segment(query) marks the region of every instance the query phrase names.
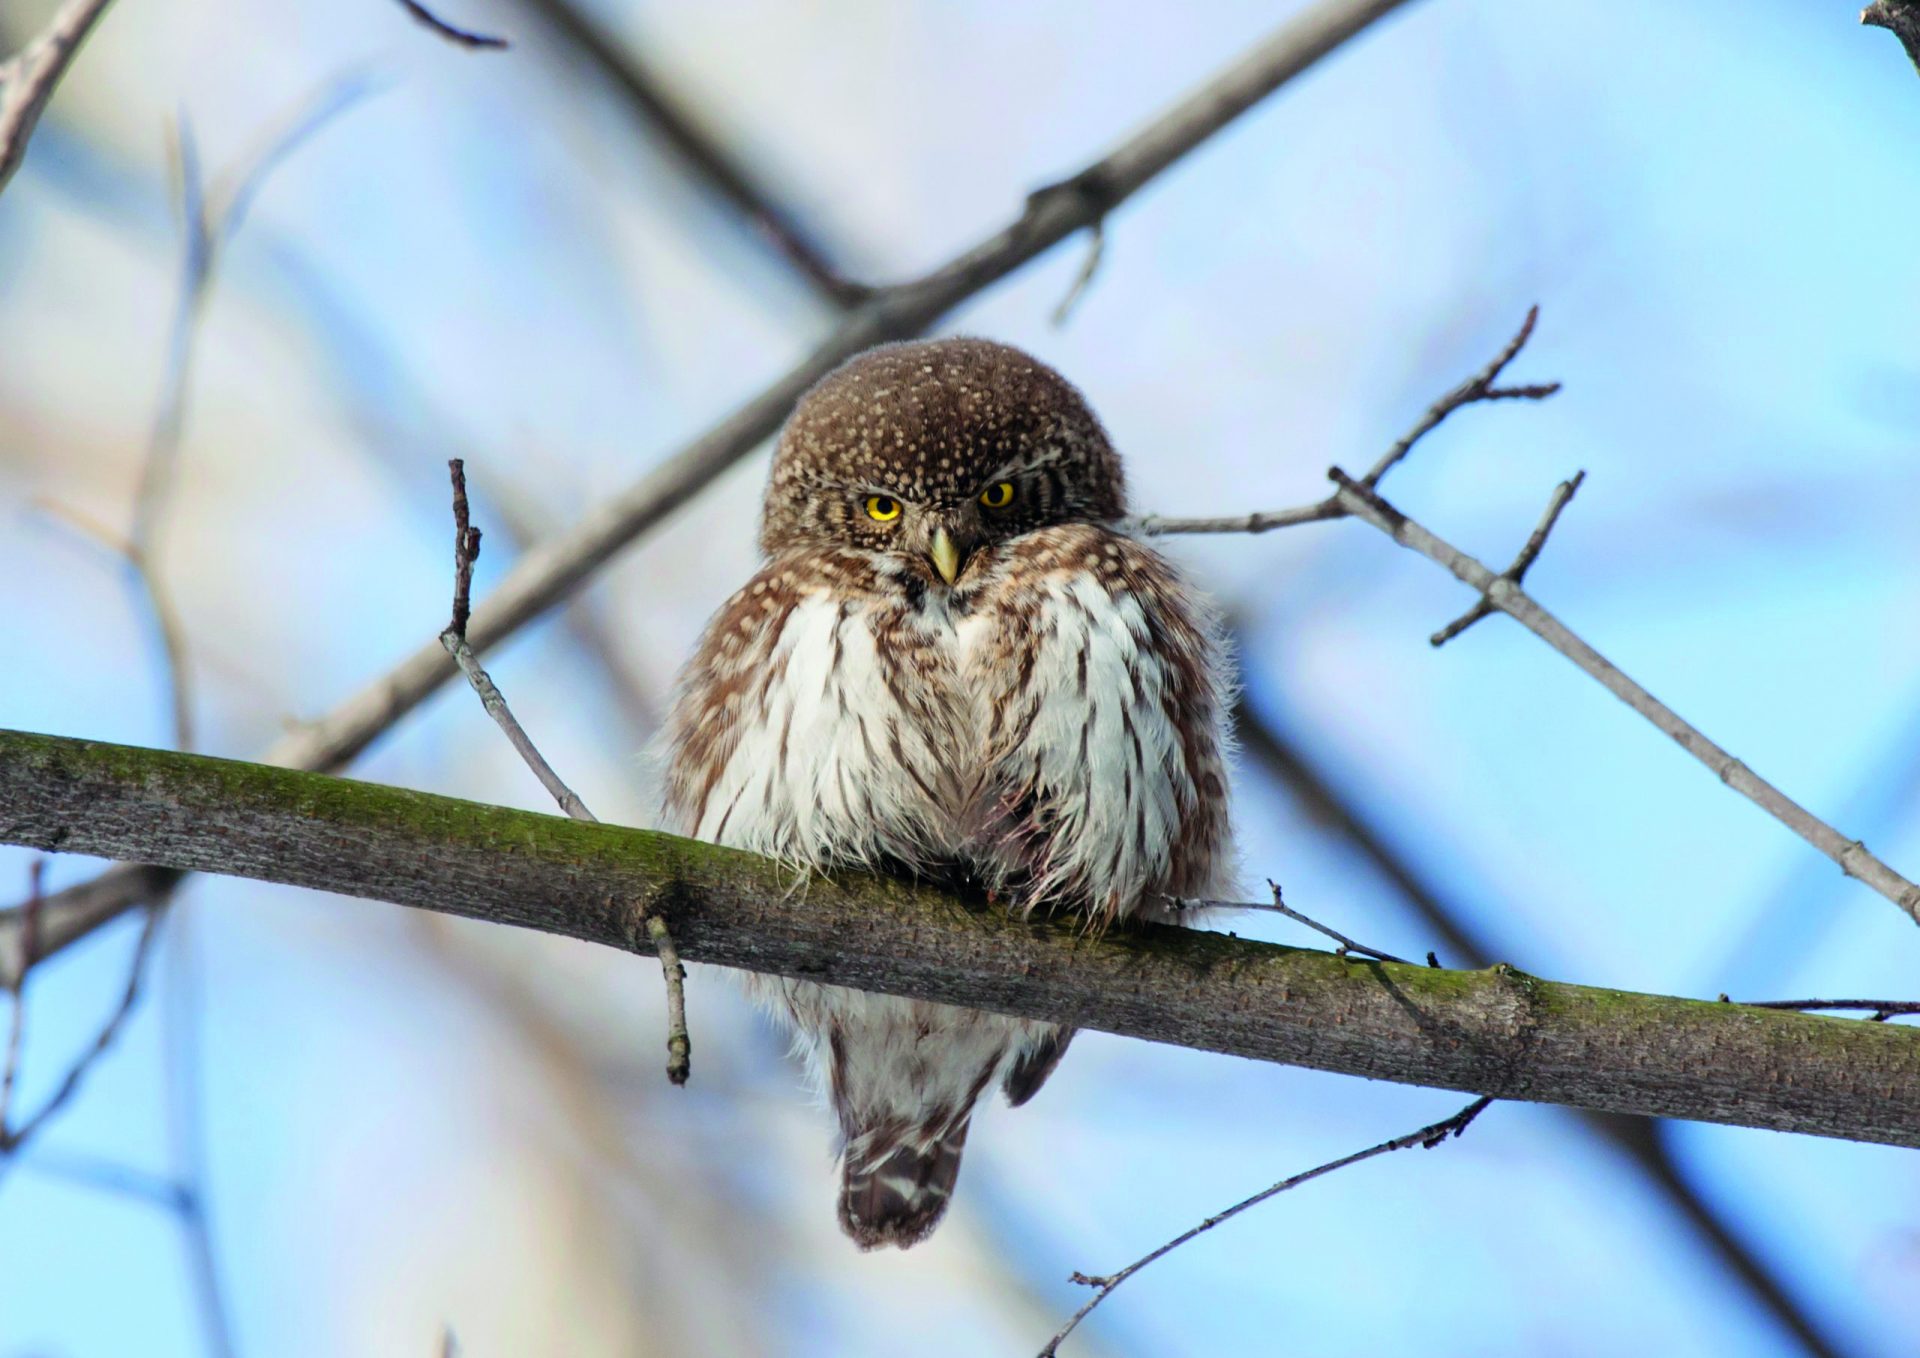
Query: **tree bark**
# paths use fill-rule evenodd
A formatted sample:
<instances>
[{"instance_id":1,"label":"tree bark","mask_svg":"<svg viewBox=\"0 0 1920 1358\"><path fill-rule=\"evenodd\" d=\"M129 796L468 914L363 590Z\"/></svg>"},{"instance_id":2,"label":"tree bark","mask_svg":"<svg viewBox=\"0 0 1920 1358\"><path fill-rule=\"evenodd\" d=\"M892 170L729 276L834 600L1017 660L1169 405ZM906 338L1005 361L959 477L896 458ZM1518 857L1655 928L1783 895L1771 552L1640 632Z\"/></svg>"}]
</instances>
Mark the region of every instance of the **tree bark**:
<instances>
[{"instance_id":1,"label":"tree bark","mask_svg":"<svg viewBox=\"0 0 1920 1358\"><path fill-rule=\"evenodd\" d=\"M652 952L640 906L665 913L687 959L1034 1017L1209 1051L1502 1097L1920 1147L1920 1034L1902 1027L1548 982L1503 966L1468 972L1360 961L1212 933L1150 925L1086 937L1071 918L1016 920L998 908L892 880L848 874L800 881L767 859L659 833L591 824L276 767L0 730L0 842L285 883L553 932L638 953Z\"/></svg>"}]
</instances>

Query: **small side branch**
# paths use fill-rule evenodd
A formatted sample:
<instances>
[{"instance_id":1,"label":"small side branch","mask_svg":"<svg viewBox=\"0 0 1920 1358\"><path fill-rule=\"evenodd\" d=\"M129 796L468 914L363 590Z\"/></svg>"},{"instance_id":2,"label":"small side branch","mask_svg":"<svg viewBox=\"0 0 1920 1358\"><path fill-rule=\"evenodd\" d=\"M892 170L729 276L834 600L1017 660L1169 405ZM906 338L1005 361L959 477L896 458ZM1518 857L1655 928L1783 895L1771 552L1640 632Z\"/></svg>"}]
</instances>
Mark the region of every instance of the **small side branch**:
<instances>
[{"instance_id":1,"label":"small side branch","mask_svg":"<svg viewBox=\"0 0 1920 1358\"><path fill-rule=\"evenodd\" d=\"M481 544L481 531L472 525L463 459L449 459L455 529L455 580L450 622L438 638L467 679L486 710L533 773L568 817L581 822L598 823L597 818L554 770L514 716L502 694L476 658L465 634L471 614L471 581ZM667 923L658 910L649 905L643 910L647 932L657 951L666 982L669 1023L669 1078L675 1085L685 1085L690 1073L690 1041L685 1018L684 971Z\"/></svg>"},{"instance_id":2,"label":"small side branch","mask_svg":"<svg viewBox=\"0 0 1920 1358\"><path fill-rule=\"evenodd\" d=\"M1561 514L1583 483L1586 472L1581 471L1557 486L1541 519L1510 567L1496 579L1516 588L1522 584L1528 570L1538 557ZM1479 600L1466 612L1430 637L1430 645L1439 648L1496 610L1488 595L1484 592Z\"/></svg>"},{"instance_id":3,"label":"small side branch","mask_svg":"<svg viewBox=\"0 0 1920 1358\"><path fill-rule=\"evenodd\" d=\"M1251 531L1329 519L1355 517L1445 569L1482 596L1465 617L1433 638L1438 645L1493 609L1508 614L1589 675L1718 776L1722 782L1763 809L1835 863L1920 924L1920 887L1863 846L1806 810L1656 698L1530 596L1518 581L1579 484L1580 477L1560 487L1529 544L1508 572L1498 574L1407 515L1378 494L1378 480L1452 412L1470 404L1509 399L1540 400L1559 390L1557 382L1499 387L1498 378L1519 353L1534 329L1538 308L1531 308L1520 329L1487 366L1443 397L1359 479L1336 467L1327 473L1337 489L1328 499L1309 505L1238 518L1146 519L1135 524L1144 533Z\"/></svg>"},{"instance_id":4,"label":"small side branch","mask_svg":"<svg viewBox=\"0 0 1920 1358\"><path fill-rule=\"evenodd\" d=\"M149 908L129 969L126 984L117 1004L87 1050L71 1064L54 1094L32 1115L16 1127L0 1121L0 1164L13 1155L71 1100L96 1061L112 1046L138 1002L142 982L161 911ZM25 974L14 992L14 1016L9 1038L5 1093L10 1099L18 1052Z\"/></svg>"},{"instance_id":5,"label":"small side branch","mask_svg":"<svg viewBox=\"0 0 1920 1358\"><path fill-rule=\"evenodd\" d=\"M1508 343L1485 367L1435 402L1415 425L1380 457L1360 482L1370 490L1426 436L1454 412L1468 405L1499 400L1542 400L1558 392L1561 385L1558 381L1501 388L1496 385L1499 377L1526 345L1536 327L1539 307L1530 307L1520 328Z\"/></svg>"},{"instance_id":6,"label":"small side branch","mask_svg":"<svg viewBox=\"0 0 1920 1358\"><path fill-rule=\"evenodd\" d=\"M456 26L439 17L417 0L398 0L402 7L420 24L455 45L468 50L500 50L510 47L508 40L503 37L481 33Z\"/></svg>"},{"instance_id":7,"label":"small side branch","mask_svg":"<svg viewBox=\"0 0 1920 1358\"><path fill-rule=\"evenodd\" d=\"M1494 1100L1482 1096L1446 1119L1329 1162L1283 1180L1210 1217L1112 1275L1071 1274L1072 1281L1098 1290L1041 1349L1038 1358L1055 1358L1059 1346L1087 1316L1129 1278L1167 1254L1235 1216L1279 1194L1336 1171L1388 1153L1418 1147L1430 1149L1461 1135Z\"/></svg>"},{"instance_id":8,"label":"small side branch","mask_svg":"<svg viewBox=\"0 0 1920 1358\"><path fill-rule=\"evenodd\" d=\"M1726 993L1717 996L1720 1003L1738 1003L1745 1007L1804 1012L1833 1010L1848 1011L1869 1011L1869 1022L1886 1022L1897 1016L1920 1015L1920 1001L1897 1001L1862 999L1827 999L1748 1001L1732 1001Z\"/></svg>"}]
</instances>

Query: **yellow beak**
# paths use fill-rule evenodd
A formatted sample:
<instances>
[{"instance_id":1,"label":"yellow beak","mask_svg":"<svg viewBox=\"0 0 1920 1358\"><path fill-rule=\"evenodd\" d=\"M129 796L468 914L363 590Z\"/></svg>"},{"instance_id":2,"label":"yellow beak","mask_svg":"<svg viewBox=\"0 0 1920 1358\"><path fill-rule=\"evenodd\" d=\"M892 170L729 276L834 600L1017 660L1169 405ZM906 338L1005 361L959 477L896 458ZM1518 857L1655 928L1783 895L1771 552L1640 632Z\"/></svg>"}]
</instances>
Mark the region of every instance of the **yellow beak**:
<instances>
[{"instance_id":1,"label":"yellow beak","mask_svg":"<svg viewBox=\"0 0 1920 1358\"><path fill-rule=\"evenodd\" d=\"M962 562L956 546L943 526L936 529L929 552L930 559L943 580L950 585L956 581Z\"/></svg>"}]
</instances>

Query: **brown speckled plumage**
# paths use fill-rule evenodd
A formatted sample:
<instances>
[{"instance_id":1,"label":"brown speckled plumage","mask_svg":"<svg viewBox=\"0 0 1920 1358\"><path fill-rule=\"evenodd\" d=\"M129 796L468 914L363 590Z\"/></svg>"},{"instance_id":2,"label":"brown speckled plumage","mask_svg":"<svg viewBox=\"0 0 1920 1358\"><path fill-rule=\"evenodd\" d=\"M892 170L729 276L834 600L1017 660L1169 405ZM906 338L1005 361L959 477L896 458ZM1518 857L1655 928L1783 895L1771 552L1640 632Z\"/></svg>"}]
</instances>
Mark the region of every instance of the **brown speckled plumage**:
<instances>
[{"instance_id":1,"label":"brown speckled plumage","mask_svg":"<svg viewBox=\"0 0 1920 1358\"><path fill-rule=\"evenodd\" d=\"M1014 908L1079 911L1093 927L1160 909L1164 896L1218 895L1232 885L1222 746L1227 680L1211 612L1161 556L1120 529L1126 498L1119 458L1080 394L1050 368L1007 346L969 339L884 346L855 358L808 393L781 435L760 530L768 564L717 613L683 675L668 733L667 818L681 832L774 855L806 871L854 864L991 892ZM914 1244L937 1224L953 1189L974 1103L996 1079L1015 1105L1033 1096L1059 1060L1072 1033L1051 1025L795 981L758 981L759 992L799 1033L842 1129L841 1222L861 1246Z\"/></svg>"}]
</instances>

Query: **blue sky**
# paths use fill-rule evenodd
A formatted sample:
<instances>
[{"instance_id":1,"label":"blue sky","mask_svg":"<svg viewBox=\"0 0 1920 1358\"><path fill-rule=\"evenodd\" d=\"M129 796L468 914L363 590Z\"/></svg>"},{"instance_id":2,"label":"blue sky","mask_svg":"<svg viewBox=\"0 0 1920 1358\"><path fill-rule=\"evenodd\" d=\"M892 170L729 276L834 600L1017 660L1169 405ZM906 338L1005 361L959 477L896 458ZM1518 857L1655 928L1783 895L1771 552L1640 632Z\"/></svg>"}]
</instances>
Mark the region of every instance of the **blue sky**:
<instances>
[{"instance_id":1,"label":"blue sky","mask_svg":"<svg viewBox=\"0 0 1920 1358\"><path fill-rule=\"evenodd\" d=\"M946 327L1024 344L1082 385L1127 455L1139 508L1193 514L1292 504L1321 495L1328 464L1363 465L1541 304L1541 328L1513 375L1567 383L1551 403L1461 413L1388 483L1395 501L1468 551L1504 563L1562 476L1590 475L1529 581L1541 600L1710 736L1910 873L1920 866L1920 552L1909 524L1920 489L1920 257L1892 246L1920 210L1920 81L1886 34L1857 29L1852 5L1421 0L1243 119L1115 216L1101 273L1065 328L1048 319L1082 259L1071 243L968 305ZM342 698L430 635L446 609L444 458L464 455L484 499L557 527L642 473L785 368L832 320L604 97L537 41L478 57L437 44L388 5L183 0L110 12L0 208L0 725L160 744L168 732L137 600L109 559L34 508L42 497L123 523L158 385L177 246L164 195L163 127L184 113L210 165L229 164L313 90L365 69L383 85L279 170L223 265L204 335L166 569L188 618L205 748L244 757ZM1030 1352L1080 1300L1066 1273L1109 1270L1271 1180L1450 1113L1458 1097L1089 1036L1036 1104L982 1115L952 1223L907 1257L858 1257L831 1223L826 1126L761 1024L718 973L695 975L696 1080L684 1095L659 1078L657 985L631 958L290 891L205 880L187 891L211 1199L236 1332L247 1354L428 1354L450 1320L469 1354L757 1353ZM1684 994L1912 993L1913 929L1518 627L1495 619L1436 654L1424 638L1470 601L1449 577L1350 523L1175 549L1242 621L1247 691L1518 966L1556 978ZM1613 1151L1562 1110L1502 1105L1446 1150L1386 1158L1285 1196L1166 1259L1115 1295L1069 1353L1797 1353ZM603 5L599 10L868 277L925 269L1008 219L1028 190L1086 162L1271 26L1272 6L867 5ZM170 942L154 996L57 1127L0 1181L0 1356L204 1353L173 1222L144 1204L70 1180L83 1158L169 1173L167 996L183 989ZM1672 1130L1683 1169L1849 1354L1902 1354L1920 1341L1920 1175L1909 1152L1689 1125ZM708 612L752 567L758 455L609 569L585 598L643 691L657 698ZM645 820L644 732L560 621L504 646L492 668L545 748L603 817ZM1278 876L1292 903L1398 953L1434 944L1372 873L1250 770L1235 789L1249 881ZM465 693L441 694L360 762L365 777L538 808L542 797ZM43 1094L114 994L133 936L118 929L35 976L24 1100ZM476 3L448 14L531 38L514 5ZM511 556L488 513L482 592ZM25 884L26 857L4 851L0 880Z\"/></svg>"}]
</instances>

